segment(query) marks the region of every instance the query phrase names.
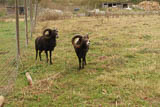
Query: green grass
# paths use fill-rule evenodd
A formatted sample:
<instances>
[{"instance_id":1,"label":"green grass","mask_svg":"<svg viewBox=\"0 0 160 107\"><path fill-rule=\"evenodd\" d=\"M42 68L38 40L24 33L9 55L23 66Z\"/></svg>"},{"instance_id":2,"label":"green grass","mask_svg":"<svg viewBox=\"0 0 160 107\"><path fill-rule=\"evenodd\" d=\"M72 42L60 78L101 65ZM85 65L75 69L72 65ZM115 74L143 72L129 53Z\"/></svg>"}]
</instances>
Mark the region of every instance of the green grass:
<instances>
[{"instance_id":1,"label":"green grass","mask_svg":"<svg viewBox=\"0 0 160 107\"><path fill-rule=\"evenodd\" d=\"M54 21L39 22L35 30L34 38L29 41L29 48L22 48L22 61L13 92L7 96L6 105L8 107L24 106L27 107L37 107L42 106L46 107L61 106L67 107L74 106L78 107L89 106L116 106L120 107L129 106L142 106L149 107L151 106L156 107L160 106L160 66L159 56L160 51L159 47L160 43L160 29L159 16L150 16L146 17L124 17L109 19L109 20L102 17L98 18L90 17L69 19ZM57 46L53 53L53 65L46 64L44 52L42 57L43 61L35 61L34 41L36 37L41 35L45 26L53 28L54 27L58 28L60 37L57 41ZM91 46L87 56L87 65L84 70L78 71L78 60L71 43L71 38L78 33L83 34L90 33ZM7 28L8 24L11 24L12 31L8 32L1 29L0 32L5 34L8 33L8 36L2 36L3 42L11 40L14 27L14 23L3 23L4 27L3 29ZM28 86L24 73L29 71L34 81L33 88ZM12 41L7 46L9 47L16 42ZM20 39L24 42L24 38ZM23 26L21 30L24 30ZM0 48L4 50L4 47Z\"/></svg>"}]
</instances>

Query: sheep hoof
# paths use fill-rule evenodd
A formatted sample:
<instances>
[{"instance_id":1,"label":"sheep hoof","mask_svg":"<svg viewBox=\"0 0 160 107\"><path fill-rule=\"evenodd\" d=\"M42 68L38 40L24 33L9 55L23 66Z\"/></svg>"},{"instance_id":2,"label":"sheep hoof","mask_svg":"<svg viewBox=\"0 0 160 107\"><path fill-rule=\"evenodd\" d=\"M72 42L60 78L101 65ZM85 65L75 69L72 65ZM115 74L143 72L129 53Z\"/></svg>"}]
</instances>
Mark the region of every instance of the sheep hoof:
<instances>
[{"instance_id":1,"label":"sheep hoof","mask_svg":"<svg viewBox=\"0 0 160 107\"><path fill-rule=\"evenodd\" d=\"M82 69L84 69L84 65L83 64Z\"/></svg>"}]
</instances>

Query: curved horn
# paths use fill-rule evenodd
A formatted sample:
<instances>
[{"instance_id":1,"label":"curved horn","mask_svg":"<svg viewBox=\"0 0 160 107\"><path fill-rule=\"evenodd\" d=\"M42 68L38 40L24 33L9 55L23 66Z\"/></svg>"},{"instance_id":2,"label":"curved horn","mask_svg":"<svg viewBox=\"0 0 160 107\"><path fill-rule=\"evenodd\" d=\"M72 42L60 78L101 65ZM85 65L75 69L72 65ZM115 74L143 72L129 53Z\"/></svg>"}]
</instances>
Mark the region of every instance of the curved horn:
<instances>
[{"instance_id":1,"label":"curved horn","mask_svg":"<svg viewBox=\"0 0 160 107\"><path fill-rule=\"evenodd\" d=\"M50 38L52 34L52 30L50 29L45 29L43 32L43 37L44 35L46 39L49 39ZM47 32L47 30L49 34L46 35L45 33Z\"/></svg>"},{"instance_id":2,"label":"curved horn","mask_svg":"<svg viewBox=\"0 0 160 107\"><path fill-rule=\"evenodd\" d=\"M52 32L52 30L50 29L46 29L43 31L43 35L46 36L45 34L48 30L50 36Z\"/></svg>"},{"instance_id":3,"label":"curved horn","mask_svg":"<svg viewBox=\"0 0 160 107\"><path fill-rule=\"evenodd\" d=\"M72 45L76 48L80 48L80 47L82 43L81 41L80 44L76 44L75 41L78 37L80 39L84 38L80 35L77 35L73 37L72 40Z\"/></svg>"}]
</instances>

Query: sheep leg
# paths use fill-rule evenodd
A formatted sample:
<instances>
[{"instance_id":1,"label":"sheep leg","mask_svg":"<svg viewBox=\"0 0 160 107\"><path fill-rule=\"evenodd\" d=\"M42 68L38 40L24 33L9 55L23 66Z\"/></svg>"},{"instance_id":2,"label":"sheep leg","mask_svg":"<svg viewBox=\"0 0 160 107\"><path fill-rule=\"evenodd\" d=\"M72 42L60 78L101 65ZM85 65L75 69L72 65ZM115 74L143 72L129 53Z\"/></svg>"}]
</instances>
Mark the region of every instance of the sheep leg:
<instances>
[{"instance_id":1,"label":"sheep leg","mask_svg":"<svg viewBox=\"0 0 160 107\"><path fill-rule=\"evenodd\" d=\"M52 55L52 51L50 51L50 64L52 64L52 57L51 59Z\"/></svg>"},{"instance_id":2,"label":"sheep leg","mask_svg":"<svg viewBox=\"0 0 160 107\"><path fill-rule=\"evenodd\" d=\"M49 52L45 51L46 55L46 60L48 64L48 53Z\"/></svg>"},{"instance_id":3,"label":"sheep leg","mask_svg":"<svg viewBox=\"0 0 160 107\"><path fill-rule=\"evenodd\" d=\"M84 60L84 64L87 65L86 60L86 55L85 53Z\"/></svg>"},{"instance_id":4,"label":"sheep leg","mask_svg":"<svg viewBox=\"0 0 160 107\"><path fill-rule=\"evenodd\" d=\"M41 62L41 52L43 51L39 51L39 56Z\"/></svg>"},{"instance_id":5,"label":"sheep leg","mask_svg":"<svg viewBox=\"0 0 160 107\"><path fill-rule=\"evenodd\" d=\"M86 61L86 57L84 63L86 65L87 65Z\"/></svg>"},{"instance_id":6,"label":"sheep leg","mask_svg":"<svg viewBox=\"0 0 160 107\"><path fill-rule=\"evenodd\" d=\"M81 59L82 58L78 57L79 61L79 71L81 68Z\"/></svg>"},{"instance_id":7,"label":"sheep leg","mask_svg":"<svg viewBox=\"0 0 160 107\"><path fill-rule=\"evenodd\" d=\"M37 61L38 51L38 50L36 50L36 59Z\"/></svg>"},{"instance_id":8,"label":"sheep leg","mask_svg":"<svg viewBox=\"0 0 160 107\"><path fill-rule=\"evenodd\" d=\"M83 57L82 68L84 68L85 62L85 57Z\"/></svg>"}]
</instances>

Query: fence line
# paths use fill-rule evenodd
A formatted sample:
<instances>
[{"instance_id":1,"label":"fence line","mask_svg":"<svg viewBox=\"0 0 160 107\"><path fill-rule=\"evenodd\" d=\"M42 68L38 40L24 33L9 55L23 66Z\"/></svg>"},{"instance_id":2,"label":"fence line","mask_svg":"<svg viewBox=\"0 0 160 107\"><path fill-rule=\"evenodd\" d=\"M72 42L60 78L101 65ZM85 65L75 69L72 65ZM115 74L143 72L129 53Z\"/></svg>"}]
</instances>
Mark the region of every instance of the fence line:
<instances>
[{"instance_id":1,"label":"fence line","mask_svg":"<svg viewBox=\"0 0 160 107\"><path fill-rule=\"evenodd\" d=\"M112 12L106 11L106 12L102 14L103 13L97 12L98 13L94 12L88 12L84 15L87 16L98 16L96 17L101 16L109 17L116 18L117 18L121 16L132 16L130 17L137 16L141 16L145 17L143 16L156 15L160 15L160 11L151 11L137 12ZM80 17L80 15L77 15L77 17Z\"/></svg>"},{"instance_id":2,"label":"fence line","mask_svg":"<svg viewBox=\"0 0 160 107\"><path fill-rule=\"evenodd\" d=\"M17 75L17 70L15 65L14 62L16 59L16 57L13 57L12 61L11 59L8 59L6 62L8 63L4 64L3 68L0 69L1 73L0 80L0 95L7 95L11 92L12 88L13 85ZM7 61L11 60L10 61L10 62Z\"/></svg>"}]
</instances>

